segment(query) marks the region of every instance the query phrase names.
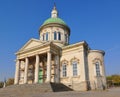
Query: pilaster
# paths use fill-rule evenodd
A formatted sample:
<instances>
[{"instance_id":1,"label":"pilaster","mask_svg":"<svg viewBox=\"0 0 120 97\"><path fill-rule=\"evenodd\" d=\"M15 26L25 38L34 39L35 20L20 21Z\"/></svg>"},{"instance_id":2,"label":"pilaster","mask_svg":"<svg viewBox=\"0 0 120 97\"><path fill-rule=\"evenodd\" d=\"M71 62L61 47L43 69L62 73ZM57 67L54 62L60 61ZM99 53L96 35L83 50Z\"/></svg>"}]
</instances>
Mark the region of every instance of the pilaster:
<instances>
[{"instance_id":1,"label":"pilaster","mask_svg":"<svg viewBox=\"0 0 120 97\"><path fill-rule=\"evenodd\" d=\"M55 78L56 76L55 81L57 83L61 82L60 81L60 73L59 68L60 70L59 64L60 62L59 55L56 55L55 58L55 66L56 64L55 68L56 66L55 70L55 74L56 75Z\"/></svg>"}]
</instances>

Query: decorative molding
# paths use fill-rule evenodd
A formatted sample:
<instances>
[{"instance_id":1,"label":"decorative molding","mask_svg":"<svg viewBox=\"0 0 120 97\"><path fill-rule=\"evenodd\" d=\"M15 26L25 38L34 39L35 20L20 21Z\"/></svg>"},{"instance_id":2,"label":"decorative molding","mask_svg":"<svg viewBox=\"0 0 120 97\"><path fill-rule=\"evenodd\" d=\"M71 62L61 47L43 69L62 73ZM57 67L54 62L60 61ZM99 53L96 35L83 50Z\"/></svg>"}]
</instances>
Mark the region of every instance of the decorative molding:
<instances>
[{"instance_id":1,"label":"decorative molding","mask_svg":"<svg viewBox=\"0 0 120 97\"><path fill-rule=\"evenodd\" d=\"M61 62L61 65L64 64L68 65L70 63L65 59L64 58Z\"/></svg>"},{"instance_id":2,"label":"decorative molding","mask_svg":"<svg viewBox=\"0 0 120 97\"><path fill-rule=\"evenodd\" d=\"M70 60L71 65L73 61L76 61L79 65L79 62L80 60L74 56L75 57Z\"/></svg>"},{"instance_id":3,"label":"decorative molding","mask_svg":"<svg viewBox=\"0 0 120 97\"><path fill-rule=\"evenodd\" d=\"M100 58L96 58L93 60L92 61L94 65L96 62L99 62L101 66L103 63L103 62Z\"/></svg>"}]
</instances>

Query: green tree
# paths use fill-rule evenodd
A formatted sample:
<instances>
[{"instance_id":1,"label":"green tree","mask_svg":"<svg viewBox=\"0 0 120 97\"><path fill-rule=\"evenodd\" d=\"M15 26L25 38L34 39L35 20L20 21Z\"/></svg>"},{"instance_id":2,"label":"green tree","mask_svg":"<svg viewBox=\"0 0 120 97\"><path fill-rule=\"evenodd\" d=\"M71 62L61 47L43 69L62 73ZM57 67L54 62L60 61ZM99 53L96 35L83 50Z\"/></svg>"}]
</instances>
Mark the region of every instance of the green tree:
<instances>
[{"instance_id":1,"label":"green tree","mask_svg":"<svg viewBox=\"0 0 120 97\"><path fill-rule=\"evenodd\" d=\"M6 86L13 85L14 83L14 78L9 78L6 82Z\"/></svg>"},{"instance_id":2,"label":"green tree","mask_svg":"<svg viewBox=\"0 0 120 97\"><path fill-rule=\"evenodd\" d=\"M114 86L112 85L116 86L120 86L120 75L110 75L112 76L107 76L107 82L108 86Z\"/></svg>"},{"instance_id":3,"label":"green tree","mask_svg":"<svg viewBox=\"0 0 120 97\"><path fill-rule=\"evenodd\" d=\"M3 88L4 82L0 82L0 88Z\"/></svg>"}]
</instances>

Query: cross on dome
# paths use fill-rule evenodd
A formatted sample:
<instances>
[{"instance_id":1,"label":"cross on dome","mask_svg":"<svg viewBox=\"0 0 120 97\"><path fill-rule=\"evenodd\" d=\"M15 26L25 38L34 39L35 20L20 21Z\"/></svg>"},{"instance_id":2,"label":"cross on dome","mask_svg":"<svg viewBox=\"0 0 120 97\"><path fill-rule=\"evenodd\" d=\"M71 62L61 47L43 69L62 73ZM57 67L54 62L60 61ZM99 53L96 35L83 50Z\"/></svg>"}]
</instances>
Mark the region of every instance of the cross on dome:
<instances>
[{"instance_id":1,"label":"cross on dome","mask_svg":"<svg viewBox=\"0 0 120 97\"><path fill-rule=\"evenodd\" d=\"M57 18L58 16L58 12L56 8L56 4L54 2L54 6L53 9L51 13L51 17L53 18Z\"/></svg>"}]
</instances>

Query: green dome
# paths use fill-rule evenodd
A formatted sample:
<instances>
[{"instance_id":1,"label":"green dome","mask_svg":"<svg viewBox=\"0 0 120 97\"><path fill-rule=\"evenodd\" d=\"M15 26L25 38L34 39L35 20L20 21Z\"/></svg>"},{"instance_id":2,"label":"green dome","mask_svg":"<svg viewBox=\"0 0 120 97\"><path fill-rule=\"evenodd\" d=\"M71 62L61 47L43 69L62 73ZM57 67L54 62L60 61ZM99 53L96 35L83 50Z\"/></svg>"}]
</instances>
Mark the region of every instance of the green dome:
<instances>
[{"instance_id":1,"label":"green dome","mask_svg":"<svg viewBox=\"0 0 120 97\"><path fill-rule=\"evenodd\" d=\"M58 18L48 18L48 19L44 21L43 25L50 24L51 23L55 23L62 24L68 26L66 24L62 19Z\"/></svg>"}]
</instances>

